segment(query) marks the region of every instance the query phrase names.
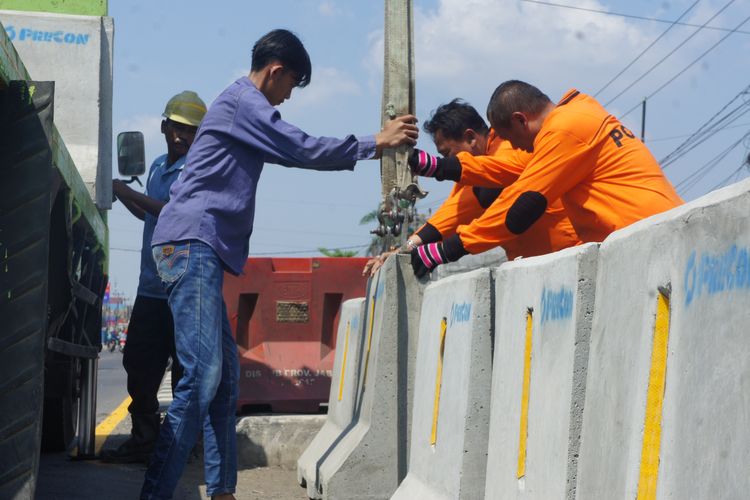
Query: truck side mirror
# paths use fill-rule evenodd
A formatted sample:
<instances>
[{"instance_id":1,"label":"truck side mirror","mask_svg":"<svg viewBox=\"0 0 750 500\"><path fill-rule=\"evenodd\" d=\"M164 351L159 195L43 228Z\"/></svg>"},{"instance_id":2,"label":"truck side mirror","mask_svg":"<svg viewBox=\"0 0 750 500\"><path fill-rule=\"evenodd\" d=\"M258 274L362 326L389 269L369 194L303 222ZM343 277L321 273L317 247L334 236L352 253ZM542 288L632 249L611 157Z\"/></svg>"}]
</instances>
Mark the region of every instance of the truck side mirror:
<instances>
[{"instance_id":1,"label":"truck side mirror","mask_svg":"<svg viewBox=\"0 0 750 500\"><path fill-rule=\"evenodd\" d=\"M138 131L130 131L118 134L117 143L118 171L121 176L132 177L143 175L146 169L145 162L144 137L142 133Z\"/></svg>"}]
</instances>

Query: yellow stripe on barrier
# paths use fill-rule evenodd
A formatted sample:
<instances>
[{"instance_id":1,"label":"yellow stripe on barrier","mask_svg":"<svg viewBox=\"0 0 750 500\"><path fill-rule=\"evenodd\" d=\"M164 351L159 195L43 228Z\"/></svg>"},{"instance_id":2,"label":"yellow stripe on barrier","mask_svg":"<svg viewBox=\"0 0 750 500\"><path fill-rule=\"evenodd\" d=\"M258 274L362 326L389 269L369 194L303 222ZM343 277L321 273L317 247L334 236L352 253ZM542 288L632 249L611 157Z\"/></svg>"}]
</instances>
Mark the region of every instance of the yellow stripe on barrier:
<instances>
[{"instance_id":1,"label":"yellow stripe on barrier","mask_svg":"<svg viewBox=\"0 0 750 500\"><path fill-rule=\"evenodd\" d=\"M520 422L518 459L517 478L519 479L525 476L526 457L527 451L528 421L528 411L530 387L530 377L532 346L533 310L529 309L527 313L526 322L524 365L522 395Z\"/></svg>"},{"instance_id":2,"label":"yellow stripe on barrier","mask_svg":"<svg viewBox=\"0 0 750 500\"><path fill-rule=\"evenodd\" d=\"M437 437L437 428L439 412L439 406L442 378L442 373L445 345L445 341L447 329L447 322L446 318L442 318L440 325L440 339L436 378L436 382L433 413L431 434L430 443L432 446L436 445Z\"/></svg>"},{"instance_id":3,"label":"yellow stripe on barrier","mask_svg":"<svg viewBox=\"0 0 750 500\"><path fill-rule=\"evenodd\" d=\"M132 400L129 395L120 405L97 426L95 430L95 454L99 455L101 448L108 437L114 430L128 415L128 407Z\"/></svg>"},{"instance_id":4,"label":"yellow stripe on barrier","mask_svg":"<svg viewBox=\"0 0 750 500\"><path fill-rule=\"evenodd\" d=\"M651 500L656 498L659 463L663 405L666 376L667 354L670 319L670 309L669 298L660 291L657 298L657 306L647 396L639 477L637 496L637 500Z\"/></svg>"},{"instance_id":5,"label":"yellow stripe on barrier","mask_svg":"<svg viewBox=\"0 0 750 500\"><path fill-rule=\"evenodd\" d=\"M346 331L345 336L345 343L341 369L340 375L340 379L338 395L338 400L341 401L343 396L343 392L345 373L347 357L349 340L350 330L350 321L347 321Z\"/></svg>"},{"instance_id":6,"label":"yellow stripe on barrier","mask_svg":"<svg viewBox=\"0 0 750 500\"><path fill-rule=\"evenodd\" d=\"M372 298L370 315L369 319L368 334L367 348L366 355L364 371L363 376L363 380L362 384L365 385L367 377L369 362L369 358L372 338L374 317L376 298L375 293Z\"/></svg>"}]
</instances>

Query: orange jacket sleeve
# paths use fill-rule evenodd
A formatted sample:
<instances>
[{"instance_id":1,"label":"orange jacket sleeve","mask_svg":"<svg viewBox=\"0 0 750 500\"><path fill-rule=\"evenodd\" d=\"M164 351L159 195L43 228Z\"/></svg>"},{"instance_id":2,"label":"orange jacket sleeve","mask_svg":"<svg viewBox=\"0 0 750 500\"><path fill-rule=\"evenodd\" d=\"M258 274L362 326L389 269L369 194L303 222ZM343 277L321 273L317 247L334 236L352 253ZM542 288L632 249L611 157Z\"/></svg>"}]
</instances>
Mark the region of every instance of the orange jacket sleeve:
<instances>
[{"instance_id":1,"label":"orange jacket sleeve","mask_svg":"<svg viewBox=\"0 0 750 500\"><path fill-rule=\"evenodd\" d=\"M497 198L501 188L490 189L486 188L479 188L468 186L463 186L456 184L448 197L428 220L416 233L425 243L442 240L454 234L459 225L468 224L473 220L481 216L489 205Z\"/></svg>"},{"instance_id":2,"label":"orange jacket sleeve","mask_svg":"<svg viewBox=\"0 0 750 500\"><path fill-rule=\"evenodd\" d=\"M550 203L558 199L569 190L581 182L591 171L591 158L595 153L589 145L567 133L554 131L536 140L534 156L517 181L507 187L482 216L467 225L460 226L457 231L463 248L473 254L482 252L503 244L529 229L544 213Z\"/></svg>"}]
</instances>

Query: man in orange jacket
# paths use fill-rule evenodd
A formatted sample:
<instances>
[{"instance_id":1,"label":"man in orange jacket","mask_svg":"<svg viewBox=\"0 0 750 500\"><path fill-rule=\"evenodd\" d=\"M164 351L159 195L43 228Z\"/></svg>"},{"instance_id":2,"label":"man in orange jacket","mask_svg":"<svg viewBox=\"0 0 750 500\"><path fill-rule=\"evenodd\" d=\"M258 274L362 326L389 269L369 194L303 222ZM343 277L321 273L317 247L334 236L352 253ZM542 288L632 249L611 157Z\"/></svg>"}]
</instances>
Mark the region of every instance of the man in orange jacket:
<instances>
[{"instance_id":1,"label":"man in orange jacket","mask_svg":"<svg viewBox=\"0 0 750 500\"><path fill-rule=\"evenodd\" d=\"M503 83L494 92L488 106L488 117L497 135L509 141L512 146L531 153L528 164L516 182L506 188L481 217L457 229L456 234L438 244L432 244L417 248L413 253L412 259L416 274L423 274L441 263L456 260L466 253L480 253L533 230L551 203L561 200L577 234L585 242L599 242L612 232L644 218L670 209L683 203L646 146L590 96L571 89L556 106L537 87L516 80ZM421 153L412 162L417 173L465 183L477 177L488 178L487 172L470 164L436 161Z\"/></svg>"},{"instance_id":2,"label":"man in orange jacket","mask_svg":"<svg viewBox=\"0 0 750 500\"><path fill-rule=\"evenodd\" d=\"M450 161L466 165L466 172L479 172L466 183L454 185L452 192L438 210L407 241L406 250L411 250L421 245L441 241L455 234L458 227L480 217L495 200L503 188L514 182L524 169L530 157L528 153L512 148L508 142L498 138L472 106L458 98L449 103L439 106L424 125L424 130L431 135L440 154L446 157L445 161ZM569 220L565 214L561 202L550 206L535 228L518 238L511 239L502 245L509 260L520 256L530 256L548 253L580 243ZM363 274L374 274L388 256L397 251L383 253L367 262ZM415 155L423 154L417 149Z\"/></svg>"}]
</instances>

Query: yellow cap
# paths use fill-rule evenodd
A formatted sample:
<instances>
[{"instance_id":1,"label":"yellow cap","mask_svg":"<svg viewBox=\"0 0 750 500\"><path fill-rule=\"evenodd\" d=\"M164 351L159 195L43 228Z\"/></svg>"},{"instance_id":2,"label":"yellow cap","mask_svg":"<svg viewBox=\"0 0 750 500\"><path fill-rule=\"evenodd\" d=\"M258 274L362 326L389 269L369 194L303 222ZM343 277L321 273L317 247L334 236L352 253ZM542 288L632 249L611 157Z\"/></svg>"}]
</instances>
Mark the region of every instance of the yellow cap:
<instances>
[{"instance_id":1,"label":"yellow cap","mask_svg":"<svg viewBox=\"0 0 750 500\"><path fill-rule=\"evenodd\" d=\"M184 124L197 127L200 123L207 110L206 105L194 91L183 91L170 99L167 104L163 116L167 119Z\"/></svg>"}]
</instances>

